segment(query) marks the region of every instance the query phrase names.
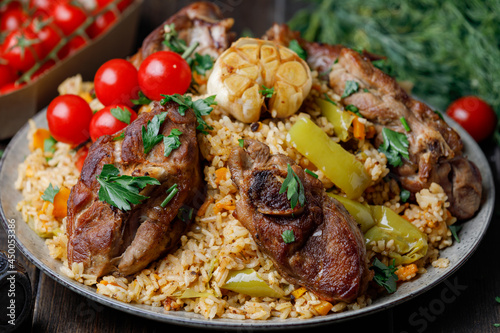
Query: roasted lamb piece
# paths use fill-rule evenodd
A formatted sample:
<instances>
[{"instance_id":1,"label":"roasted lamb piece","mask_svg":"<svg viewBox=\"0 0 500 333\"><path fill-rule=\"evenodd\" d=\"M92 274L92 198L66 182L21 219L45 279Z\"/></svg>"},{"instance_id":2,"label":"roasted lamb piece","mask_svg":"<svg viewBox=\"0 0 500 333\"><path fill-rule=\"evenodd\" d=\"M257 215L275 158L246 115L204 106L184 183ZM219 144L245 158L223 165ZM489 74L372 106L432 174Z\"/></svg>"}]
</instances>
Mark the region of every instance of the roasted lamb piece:
<instances>
[{"instance_id":1,"label":"roasted lamb piece","mask_svg":"<svg viewBox=\"0 0 500 333\"><path fill-rule=\"evenodd\" d=\"M179 115L177 103L170 103L164 106L156 102L152 112L140 114L138 118L122 131L123 139L118 135L100 137L91 147L77 184L72 188L68 204L68 214L67 233L69 238L68 245L68 260L71 268L72 263L83 263L85 273L100 276L113 272L125 276L138 272L150 263L176 246L180 237L191 223L193 209L203 202L203 189L196 133L197 120L192 110L186 110L185 116ZM129 211L121 210L99 199L98 193L101 186L96 179L105 164L112 164L119 169L121 175L154 177L162 185L149 185L140 194L150 197L140 204L132 205ZM160 128L159 133L167 136L175 129L181 130L180 146L165 157L163 142L156 144L149 153L145 154L143 145L142 128L149 126L148 122L155 116L166 112L166 117ZM176 183L178 191L169 203L162 207L162 203L167 195L165 191Z\"/></svg>"},{"instance_id":2,"label":"roasted lamb piece","mask_svg":"<svg viewBox=\"0 0 500 333\"><path fill-rule=\"evenodd\" d=\"M196 52L202 55L208 54L215 59L232 44L231 43L235 38L235 33L230 31L235 21L230 18L225 19L222 14L220 9L215 4L208 2L195 2L176 13L148 35L143 42L142 46L139 50L130 60L137 68L145 58L155 52L169 49L163 43L165 36L165 26L173 24L177 33L179 38L185 41L188 46L198 42L199 44Z\"/></svg>"},{"instance_id":3,"label":"roasted lamb piece","mask_svg":"<svg viewBox=\"0 0 500 333\"><path fill-rule=\"evenodd\" d=\"M291 283L304 286L323 299L330 301L353 301L366 290L368 282L372 277L372 272L367 269L364 240L361 231L353 218L339 202L326 195L321 182L305 172L289 158L281 154L271 155L268 146L257 141L244 139L244 148L238 147L231 152L229 163L232 179L239 190L240 200L236 203L235 217L248 229L261 250L271 258L279 272ZM289 164L303 185L305 194L305 205L298 204L292 209L286 193L278 193L286 176ZM285 243L283 236L285 231L294 233L294 242Z\"/></svg>"},{"instance_id":4,"label":"roasted lamb piece","mask_svg":"<svg viewBox=\"0 0 500 333\"><path fill-rule=\"evenodd\" d=\"M481 177L480 173L476 166L463 155L463 146L459 135L437 114L425 104L410 97L397 83L393 78L374 67L370 61L356 51L345 48L340 51L338 62L333 65L330 75L330 85L339 96L343 95L347 80L358 82L359 88L355 93L343 99L345 105L351 104L357 107L363 116L375 124L378 133L375 139L377 148L383 141L382 131L384 127L400 133L405 133L409 143L409 160L405 159L402 166L392 169L398 175L403 187L414 193L429 187L432 182L440 184L446 192L450 202L450 212L459 219L466 219L472 217L479 208L482 190ZM407 132L401 121L401 117L405 118L412 131Z\"/></svg>"}]
</instances>

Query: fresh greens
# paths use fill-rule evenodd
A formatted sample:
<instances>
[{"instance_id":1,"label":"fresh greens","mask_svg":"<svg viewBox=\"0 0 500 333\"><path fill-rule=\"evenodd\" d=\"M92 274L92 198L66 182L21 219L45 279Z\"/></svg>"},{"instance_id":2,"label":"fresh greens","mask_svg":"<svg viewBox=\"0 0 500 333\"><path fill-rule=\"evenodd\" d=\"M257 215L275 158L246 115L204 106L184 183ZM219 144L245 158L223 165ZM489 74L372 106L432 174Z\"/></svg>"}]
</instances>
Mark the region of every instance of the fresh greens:
<instances>
[{"instance_id":1,"label":"fresh greens","mask_svg":"<svg viewBox=\"0 0 500 333\"><path fill-rule=\"evenodd\" d=\"M393 293L397 290L397 285L396 283L398 279L397 275L395 273L396 269L394 265L395 259L393 259L393 265L387 266L380 261L379 259L375 258L372 265L371 269L375 272L374 278L373 278L375 282L386 289L388 293Z\"/></svg>"},{"instance_id":2,"label":"fresh greens","mask_svg":"<svg viewBox=\"0 0 500 333\"><path fill-rule=\"evenodd\" d=\"M302 182L298 176L293 170L289 164L287 164L287 176L281 186L279 193L280 194L287 192L287 198L291 204L291 208L294 209L298 202L302 206L304 205L306 200L305 195L305 191Z\"/></svg>"},{"instance_id":3,"label":"fresh greens","mask_svg":"<svg viewBox=\"0 0 500 333\"><path fill-rule=\"evenodd\" d=\"M59 192L60 188L56 186L55 189L51 183L49 183L49 185L45 190L42 196L41 197L42 200L47 201L53 203L54 201L55 195Z\"/></svg>"},{"instance_id":4,"label":"fresh greens","mask_svg":"<svg viewBox=\"0 0 500 333\"><path fill-rule=\"evenodd\" d=\"M57 142L51 135L50 137L44 140L44 152L49 152L54 153L55 151L55 145Z\"/></svg>"},{"instance_id":5,"label":"fresh greens","mask_svg":"<svg viewBox=\"0 0 500 333\"><path fill-rule=\"evenodd\" d=\"M163 138L164 146L164 156L167 157L170 155L173 150L178 149L181 145L181 143L179 137L179 136L184 133L175 128L174 128L168 136L164 136Z\"/></svg>"},{"instance_id":6,"label":"fresh greens","mask_svg":"<svg viewBox=\"0 0 500 333\"><path fill-rule=\"evenodd\" d=\"M131 208L130 204L138 204L149 197L139 194L139 191L148 185L160 185L160 182L154 178L146 176L135 177L124 175L120 176L119 171L113 164L105 164L103 167L101 172L96 178L100 185L98 194L99 200L103 201L121 210L130 210Z\"/></svg>"},{"instance_id":7,"label":"fresh greens","mask_svg":"<svg viewBox=\"0 0 500 333\"><path fill-rule=\"evenodd\" d=\"M212 130L213 128L206 123L202 117L210 114L213 109L212 105L216 105L217 103L215 100L215 95L210 96L204 99L199 99L193 102L191 96L185 95L173 94L175 95L161 95L165 98L160 101L161 105L165 105L167 103L171 101L176 102L179 106L178 110L181 115L185 115L185 111L190 108L193 110L197 119L198 125L197 129L204 134L208 134L207 130Z\"/></svg>"},{"instance_id":8,"label":"fresh greens","mask_svg":"<svg viewBox=\"0 0 500 333\"><path fill-rule=\"evenodd\" d=\"M131 115L130 111L125 108L115 107L117 108L111 108L110 112L113 117L122 122L128 124L130 124L131 119Z\"/></svg>"},{"instance_id":9,"label":"fresh greens","mask_svg":"<svg viewBox=\"0 0 500 333\"><path fill-rule=\"evenodd\" d=\"M312 171L306 168L304 171L310 175L317 179L318 177L318 175Z\"/></svg>"},{"instance_id":10,"label":"fresh greens","mask_svg":"<svg viewBox=\"0 0 500 333\"><path fill-rule=\"evenodd\" d=\"M357 92L359 88L359 84L355 81L348 81L350 80L346 81L344 91L341 97L341 98L345 98Z\"/></svg>"},{"instance_id":11,"label":"fresh greens","mask_svg":"<svg viewBox=\"0 0 500 333\"><path fill-rule=\"evenodd\" d=\"M407 138L405 134L399 133L391 130L387 128L383 128L382 133L384 141L382 145L379 146L379 151L385 154L390 165L397 167L402 165L402 161L401 157L409 160L409 155L408 151L409 143Z\"/></svg>"},{"instance_id":12,"label":"fresh greens","mask_svg":"<svg viewBox=\"0 0 500 333\"><path fill-rule=\"evenodd\" d=\"M284 242L284 243L288 244L294 242L295 240L295 236L293 232L293 230L284 230L282 234L282 238Z\"/></svg>"},{"instance_id":13,"label":"fresh greens","mask_svg":"<svg viewBox=\"0 0 500 333\"><path fill-rule=\"evenodd\" d=\"M179 192L178 185L177 183L173 185L166 191L167 196L163 202L159 205L163 208L170 202L175 195Z\"/></svg>"},{"instance_id":14,"label":"fresh greens","mask_svg":"<svg viewBox=\"0 0 500 333\"><path fill-rule=\"evenodd\" d=\"M408 190L404 189L402 191L401 189L400 195L401 201L404 203L406 203L409 198L411 193Z\"/></svg>"},{"instance_id":15,"label":"fresh greens","mask_svg":"<svg viewBox=\"0 0 500 333\"><path fill-rule=\"evenodd\" d=\"M159 133L161 125L165 120L167 113L163 112L156 115L147 123L147 130L143 125L142 130L142 135L144 151L145 154L149 153L153 147L157 144L162 141L163 135Z\"/></svg>"},{"instance_id":16,"label":"fresh greens","mask_svg":"<svg viewBox=\"0 0 500 333\"><path fill-rule=\"evenodd\" d=\"M298 56L304 60L307 60L307 52L299 45L298 41L294 39L290 41L288 48L295 52Z\"/></svg>"},{"instance_id":17,"label":"fresh greens","mask_svg":"<svg viewBox=\"0 0 500 333\"><path fill-rule=\"evenodd\" d=\"M452 235L456 242L460 243L460 239L458 235L463 226L464 225L451 225L447 227L451 230Z\"/></svg>"},{"instance_id":18,"label":"fresh greens","mask_svg":"<svg viewBox=\"0 0 500 333\"><path fill-rule=\"evenodd\" d=\"M266 98L271 98L275 92L274 87L270 88L265 87L267 86L262 85L262 90L258 91Z\"/></svg>"},{"instance_id":19,"label":"fresh greens","mask_svg":"<svg viewBox=\"0 0 500 333\"><path fill-rule=\"evenodd\" d=\"M244 146L244 139L238 139L239 147L243 148Z\"/></svg>"},{"instance_id":20,"label":"fresh greens","mask_svg":"<svg viewBox=\"0 0 500 333\"><path fill-rule=\"evenodd\" d=\"M175 25L173 22L172 24L164 26L165 33L164 37L163 44L167 47L172 51L177 53L182 54L187 48L186 42L178 37L178 33L175 29Z\"/></svg>"},{"instance_id":21,"label":"fresh greens","mask_svg":"<svg viewBox=\"0 0 500 333\"><path fill-rule=\"evenodd\" d=\"M138 99L134 100L133 98L131 101L134 105L149 105L152 101L148 98L146 97L142 91L139 91L138 95Z\"/></svg>"},{"instance_id":22,"label":"fresh greens","mask_svg":"<svg viewBox=\"0 0 500 333\"><path fill-rule=\"evenodd\" d=\"M359 111L359 109L355 106L351 104L346 105L344 108L347 112L348 111L353 112L355 114L359 117L363 118L363 117Z\"/></svg>"},{"instance_id":23,"label":"fresh greens","mask_svg":"<svg viewBox=\"0 0 500 333\"><path fill-rule=\"evenodd\" d=\"M189 58L188 62L193 70L197 72L197 73L201 75L205 75L208 70L212 69L214 62L212 58L208 54L204 55L200 55L199 53L195 53L193 58Z\"/></svg>"},{"instance_id":24,"label":"fresh greens","mask_svg":"<svg viewBox=\"0 0 500 333\"><path fill-rule=\"evenodd\" d=\"M404 117L400 117L400 120L402 124L406 131L406 132L410 132L411 130L411 129L409 125Z\"/></svg>"}]
</instances>

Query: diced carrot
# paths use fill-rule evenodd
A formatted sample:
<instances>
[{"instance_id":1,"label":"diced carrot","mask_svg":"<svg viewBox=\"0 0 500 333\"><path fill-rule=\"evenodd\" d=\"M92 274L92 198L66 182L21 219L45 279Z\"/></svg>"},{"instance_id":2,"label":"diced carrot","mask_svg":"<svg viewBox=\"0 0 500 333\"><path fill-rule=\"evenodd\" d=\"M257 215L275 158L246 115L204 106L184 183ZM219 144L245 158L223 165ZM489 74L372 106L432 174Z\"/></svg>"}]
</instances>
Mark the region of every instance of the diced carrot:
<instances>
[{"instance_id":1,"label":"diced carrot","mask_svg":"<svg viewBox=\"0 0 500 333\"><path fill-rule=\"evenodd\" d=\"M305 287L301 287L295 290L291 293L296 299L300 298L307 290Z\"/></svg>"},{"instance_id":2,"label":"diced carrot","mask_svg":"<svg viewBox=\"0 0 500 333\"><path fill-rule=\"evenodd\" d=\"M329 313L329 312L333 307L333 305L329 302L325 301L321 301L321 303L317 305L314 305L315 310L321 315L325 315Z\"/></svg>"},{"instance_id":3,"label":"diced carrot","mask_svg":"<svg viewBox=\"0 0 500 333\"><path fill-rule=\"evenodd\" d=\"M201 75L199 74L195 71L192 72L193 76L193 80L199 85L202 85L207 83L208 80L206 76L205 75Z\"/></svg>"},{"instance_id":4,"label":"diced carrot","mask_svg":"<svg viewBox=\"0 0 500 333\"><path fill-rule=\"evenodd\" d=\"M410 279L414 277L418 270L416 264L409 264L398 269L395 273L398 277L399 282L400 281L405 281Z\"/></svg>"},{"instance_id":5,"label":"diced carrot","mask_svg":"<svg viewBox=\"0 0 500 333\"><path fill-rule=\"evenodd\" d=\"M360 140L364 140L366 135L365 129L365 125L361 122L359 121L359 117L354 117L353 122L353 134L356 139Z\"/></svg>"},{"instance_id":6,"label":"diced carrot","mask_svg":"<svg viewBox=\"0 0 500 333\"><path fill-rule=\"evenodd\" d=\"M374 126L369 126L366 130L366 138L368 139L372 139L376 134L376 130Z\"/></svg>"},{"instance_id":7,"label":"diced carrot","mask_svg":"<svg viewBox=\"0 0 500 333\"><path fill-rule=\"evenodd\" d=\"M216 177L215 182L218 186L221 181L226 180L226 178L227 168L223 167L218 169L215 171Z\"/></svg>"},{"instance_id":8,"label":"diced carrot","mask_svg":"<svg viewBox=\"0 0 500 333\"><path fill-rule=\"evenodd\" d=\"M44 201L42 208L38 213L38 217L39 216L46 213L48 206L50 203L46 201Z\"/></svg>"},{"instance_id":9,"label":"diced carrot","mask_svg":"<svg viewBox=\"0 0 500 333\"><path fill-rule=\"evenodd\" d=\"M82 97L87 103L90 103L93 99L90 93L88 92L83 92L79 94L81 98Z\"/></svg>"},{"instance_id":10,"label":"diced carrot","mask_svg":"<svg viewBox=\"0 0 500 333\"><path fill-rule=\"evenodd\" d=\"M207 209L210 204L214 202L214 198L213 197L209 197L202 205L199 209L197 213L197 216L201 216L205 215Z\"/></svg>"},{"instance_id":11,"label":"diced carrot","mask_svg":"<svg viewBox=\"0 0 500 333\"><path fill-rule=\"evenodd\" d=\"M63 186L55 196L54 199L54 208L53 213L54 217L59 218L63 218L67 216L67 202L70 194L70 190L67 188Z\"/></svg>"},{"instance_id":12,"label":"diced carrot","mask_svg":"<svg viewBox=\"0 0 500 333\"><path fill-rule=\"evenodd\" d=\"M224 210L233 210L236 208L234 204L232 203L231 203L220 202L215 205L214 210L215 213L218 213Z\"/></svg>"},{"instance_id":13,"label":"diced carrot","mask_svg":"<svg viewBox=\"0 0 500 333\"><path fill-rule=\"evenodd\" d=\"M33 135L33 149L35 150L39 148L43 150L44 148L44 141L49 138L50 138L50 134L49 130L41 128L38 128Z\"/></svg>"},{"instance_id":14,"label":"diced carrot","mask_svg":"<svg viewBox=\"0 0 500 333\"><path fill-rule=\"evenodd\" d=\"M103 280L99 283L104 285L106 285L104 286L108 285L108 281L104 280Z\"/></svg>"}]
</instances>

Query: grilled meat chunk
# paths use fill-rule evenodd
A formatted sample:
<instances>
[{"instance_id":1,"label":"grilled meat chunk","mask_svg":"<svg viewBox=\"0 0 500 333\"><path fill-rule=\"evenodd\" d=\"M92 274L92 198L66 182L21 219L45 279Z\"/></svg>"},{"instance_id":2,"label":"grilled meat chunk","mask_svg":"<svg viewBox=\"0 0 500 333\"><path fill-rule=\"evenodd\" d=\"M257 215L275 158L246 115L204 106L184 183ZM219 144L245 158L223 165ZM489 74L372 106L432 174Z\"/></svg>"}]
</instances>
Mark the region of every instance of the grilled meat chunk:
<instances>
[{"instance_id":1,"label":"grilled meat chunk","mask_svg":"<svg viewBox=\"0 0 500 333\"><path fill-rule=\"evenodd\" d=\"M234 23L232 18L224 19L219 7L210 2L197 2L185 7L169 18L146 37L140 49L130 60L137 68L146 57L158 51L169 49L163 43L165 36L165 26L174 24L176 30L179 38L185 41L188 46L197 42L200 44L195 51L203 55L207 54L216 59L223 51L227 49L235 38L235 33L230 31Z\"/></svg>"},{"instance_id":2,"label":"grilled meat chunk","mask_svg":"<svg viewBox=\"0 0 500 333\"><path fill-rule=\"evenodd\" d=\"M68 264L83 262L85 273L100 276L112 272L126 276L137 272L176 246L180 237L191 223L191 217L183 212L199 206L203 201L203 189L196 133L197 120L192 110L187 110L184 117L178 113L178 104L172 103L162 106L158 102L150 113L144 113L122 131L124 136L123 140L116 140L120 135L100 137L91 147L77 184L72 188L68 204ZM139 176L149 176L157 179L162 185L149 185L140 193L150 198L137 205L132 205L131 211L123 211L99 199L98 193L101 186L96 179L105 164L114 164L120 171L120 175ZM168 136L175 127L183 133L179 137L181 144L179 148L172 151L168 157L164 157L164 144L160 142L147 154L144 153L142 130L154 116L167 111L166 118L161 127L159 133ZM177 183L178 192L164 208L160 205L166 197L166 190Z\"/></svg>"},{"instance_id":3,"label":"grilled meat chunk","mask_svg":"<svg viewBox=\"0 0 500 333\"><path fill-rule=\"evenodd\" d=\"M409 160L405 160L402 166L392 169L398 175L403 187L414 193L429 187L432 182L440 184L445 190L450 202L450 212L459 219L466 219L472 217L479 208L482 193L481 176L476 166L462 155L463 145L459 135L437 114L425 104L410 97L397 83L394 79L373 66L370 62L357 52L350 49L345 48L341 50L338 62L333 65L330 75L330 85L337 94L343 95L347 80L358 82L359 90L343 99L345 105L351 104L357 107L362 115L376 125L377 133L375 143L378 147L383 141L382 128L388 128L394 131L406 134L409 144ZM406 132L401 122L401 117L405 118L412 131Z\"/></svg>"},{"instance_id":4,"label":"grilled meat chunk","mask_svg":"<svg viewBox=\"0 0 500 333\"><path fill-rule=\"evenodd\" d=\"M304 286L325 300L350 302L363 293L372 277L372 272L367 269L364 240L360 230L353 218L339 202L326 195L321 182L305 172L289 158L281 154L271 155L268 146L257 141L245 139L244 149L239 147L231 152L229 163L232 179L238 188L241 199L236 204L235 217L248 229L261 250L271 258L278 270L289 282ZM288 163L302 182L305 193L305 204L296 206L292 209L286 193L279 193L283 180L287 175ZM285 230L291 230L296 238L292 243L285 243L282 235Z\"/></svg>"}]
</instances>

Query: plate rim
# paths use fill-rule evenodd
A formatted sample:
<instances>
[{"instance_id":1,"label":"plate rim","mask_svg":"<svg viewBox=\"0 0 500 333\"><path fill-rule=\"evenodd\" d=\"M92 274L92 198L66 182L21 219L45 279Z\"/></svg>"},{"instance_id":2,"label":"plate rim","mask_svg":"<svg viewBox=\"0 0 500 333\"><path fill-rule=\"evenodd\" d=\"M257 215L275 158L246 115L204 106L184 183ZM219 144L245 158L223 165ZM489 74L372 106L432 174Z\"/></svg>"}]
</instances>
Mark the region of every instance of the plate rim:
<instances>
[{"instance_id":1,"label":"plate rim","mask_svg":"<svg viewBox=\"0 0 500 333\"><path fill-rule=\"evenodd\" d=\"M84 285L63 275L49 267L44 263L22 243L16 232L15 237L16 247L37 267L55 281L67 288L81 295L99 303L121 311L152 320L190 327L198 328L225 329L236 330L242 327L257 330L271 329L276 330L294 328L316 327L323 325L332 324L361 317L383 311L398 305L426 292L443 282L462 267L475 252L486 234L492 219L495 200L495 185L493 175L488 160L479 146L461 126L444 114L446 122L459 133L467 150L478 150L480 158L486 168L481 170L483 181L487 179L492 181L483 199L481 211L485 209L487 218L479 237L475 238L469 250L461 260L441 273L438 277L423 287L403 295L394 300L377 304L372 304L357 310L353 310L305 319L290 318L290 319L245 320L225 319L221 318L207 319L200 314L184 312L186 316L175 315L176 312L155 312L145 307L157 308L148 305L133 303L126 303L107 296L96 293L95 288ZM3 168L7 159L17 142L24 139L29 128L29 122L26 122L10 141L0 161L0 179L2 178ZM8 230L8 219L5 214L2 202L0 197L0 220L4 229ZM46 107L32 117L35 122L46 115ZM454 243L450 248L458 246ZM21 216L20 222L25 223Z\"/></svg>"}]
</instances>

